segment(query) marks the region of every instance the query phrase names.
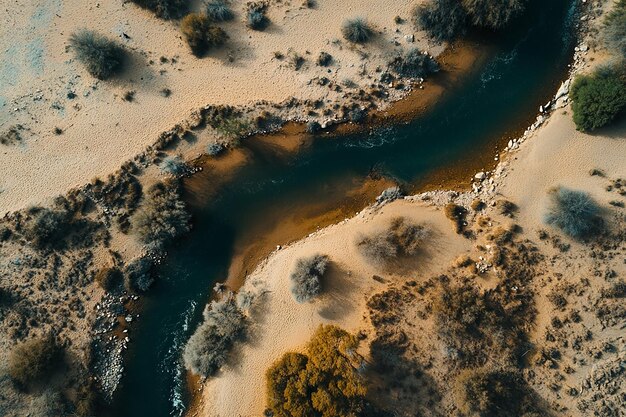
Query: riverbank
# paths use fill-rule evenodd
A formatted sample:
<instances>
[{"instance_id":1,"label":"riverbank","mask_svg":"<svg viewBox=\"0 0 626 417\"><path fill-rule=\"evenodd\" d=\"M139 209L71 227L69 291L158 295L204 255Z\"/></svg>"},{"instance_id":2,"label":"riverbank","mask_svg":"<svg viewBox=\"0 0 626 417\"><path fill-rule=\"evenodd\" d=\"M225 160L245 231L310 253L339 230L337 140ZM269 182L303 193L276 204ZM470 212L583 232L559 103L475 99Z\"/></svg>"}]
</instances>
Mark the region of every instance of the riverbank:
<instances>
[{"instance_id":1,"label":"riverbank","mask_svg":"<svg viewBox=\"0 0 626 417\"><path fill-rule=\"evenodd\" d=\"M602 294L619 277L625 274L623 238L618 231L624 228L623 208L608 203L618 198L613 185L626 176L626 167L622 155L626 154L626 127L623 122L591 136L575 131L565 89L561 89L519 139L510 139L502 162L492 169L473 175L471 192L428 192L383 206L374 206L343 222L312 234L305 239L276 251L253 272L243 288L268 288L271 294L264 300L258 317L254 316L254 339L237 351L237 359L219 375L206 383L201 394L201 401L189 414L204 416L233 415L252 416L261 415L264 407L264 371L286 351L300 351L319 323L333 323L366 337L361 345L367 358L367 347L376 334L370 321L372 311L365 303L373 294L400 287L406 288L408 281L416 281L419 288L430 284L430 278L464 266L453 260L467 257L480 273L470 276L483 291L497 285L501 267L493 261L496 248L491 237L503 229L514 231L515 240L535 249L549 261L541 263L528 284L537 303L537 319L529 325L533 348L528 358L529 364L525 379L554 414L582 416L599 409L598 397L613 410L620 409L619 400L611 396L611 387L596 382L597 369L607 369L622 357L626 347L619 333L620 323L598 322L600 304L608 302ZM374 269L355 249L355 231L381 229L397 214L431 225L436 232L429 244L437 247L435 256L448 256L431 263L433 255L420 255L417 268L410 271L410 276ZM617 233L609 244L611 256L598 258L597 249L608 243L582 243L563 236L545 225L543 221L550 188L564 186L590 193L603 208L607 224ZM449 413L455 409L454 399L445 393L455 372L448 372L431 316L427 312L430 301L412 307L427 318L403 316L410 326L399 326L416 361L425 368L434 389L442 393L441 410ZM328 254L338 270L332 270L321 300L304 305L295 304L290 291L289 274L298 258L316 253ZM455 248L439 248L456 242L452 224L444 216L443 207L450 202L464 206L469 212L466 227L476 234L471 240L459 240ZM572 75L585 72L605 59L601 51L591 51L588 37L578 45ZM377 395L413 412L419 407L412 396L398 388ZM542 366L541 354L555 346L560 350L557 364ZM498 201L505 199L514 203L515 210L503 212ZM586 330L594 339L567 344L571 336L576 340ZM552 301L556 294L566 297L566 307ZM566 324L563 331L555 331L555 317ZM613 271L602 279L585 280L590 276L601 277L604 271ZM475 209L474 201L483 201L485 209ZM619 386L622 375L610 384ZM602 175L590 175L594 169ZM565 317L577 317L571 323Z\"/></svg>"}]
</instances>

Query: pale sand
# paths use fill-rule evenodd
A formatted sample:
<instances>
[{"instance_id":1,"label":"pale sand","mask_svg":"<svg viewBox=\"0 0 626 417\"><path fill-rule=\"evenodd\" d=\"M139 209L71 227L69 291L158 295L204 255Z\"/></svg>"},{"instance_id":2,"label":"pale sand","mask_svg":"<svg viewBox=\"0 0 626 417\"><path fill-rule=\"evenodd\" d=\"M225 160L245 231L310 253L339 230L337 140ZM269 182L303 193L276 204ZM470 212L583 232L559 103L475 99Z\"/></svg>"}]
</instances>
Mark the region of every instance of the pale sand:
<instances>
[{"instance_id":1,"label":"pale sand","mask_svg":"<svg viewBox=\"0 0 626 417\"><path fill-rule=\"evenodd\" d=\"M286 351L302 349L319 324L332 322L354 333L369 326L365 321L366 300L369 295L386 287L372 278L374 274L393 282L404 274L384 273L381 268L367 262L354 246L358 235L382 228L394 217L404 216L414 221L427 224L433 231L424 252L418 255L416 269L411 272L417 277L428 275L440 266L449 264L457 255L469 250L471 242L455 234L446 218L440 210L415 202L397 201L378 210L366 209L354 218L322 230L301 241L276 252L247 279L244 288L261 288L269 291L254 314L251 340L236 351L237 360L218 376L207 383L198 415L215 417L240 416L245 417L262 415L265 402L265 370ZM309 303L299 304L294 300L290 291L290 274L298 258L310 256L317 253L328 254L332 265L324 281L327 285L321 298Z\"/></svg>"},{"instance_id":2,"label":"pale sand","mask_svg":"<svg viewBox=\"0 0 626 417\"><path fill-rule=\"evenodd\" d=\"M404 36L415 33L411 22L398 25L393 21L396 14L408 20L415 2L407 0L372 1L368 0L333 1L318 0L315 9L304 8L299 1L292 4L270 2L269 15L272 23L265 32L248 31L243 22L245 1L233 1L236 20L221 25L231 37L225 47L201 59L194 58L182 39L176 22L160 20L129 2L113 1L87 3L75 0L33 1L4 1L0 17L0 132L17 123L24 125L24 144L17 146L3 146L0 153L0 213L39 203L89 181L94 177L107 175L155 141L158 135L186 118L192 110L211 104L245 105L264 100L279 102L289 98L337 100L342 95L309 80L323 76L339 83L348 78L365 88L379 76L375 71L378 66L384 68L391 57L409 46L417 46L434 54L441 52L441 47L430 46L419 33L414 44L408 43ZM87 74L68 49L68 37L74 31L84 27L95 30L123 43L131 53L130 68L119 78L104 82L96 80ZM341 37L341 26L345 19L363 15L382 33L366 46L351 47ZM297 72L285 61L274 59L274 50L287 55L290 48L306 58L305 66ZM315 61L321 50L331 53L336 60L329 69L316 66ZM130 104L120 98L128 90L136 90L136 100ZM167 87L173 91L169 98L162 97L160 91ZM73 101L66 97L70 90L78 95ZM178 61L160 63L161 56ZM65 132L58 136L53 133L56 126ZM363 59L358 51L365 51L369 56Z\"/></svg>"}]
</instances>

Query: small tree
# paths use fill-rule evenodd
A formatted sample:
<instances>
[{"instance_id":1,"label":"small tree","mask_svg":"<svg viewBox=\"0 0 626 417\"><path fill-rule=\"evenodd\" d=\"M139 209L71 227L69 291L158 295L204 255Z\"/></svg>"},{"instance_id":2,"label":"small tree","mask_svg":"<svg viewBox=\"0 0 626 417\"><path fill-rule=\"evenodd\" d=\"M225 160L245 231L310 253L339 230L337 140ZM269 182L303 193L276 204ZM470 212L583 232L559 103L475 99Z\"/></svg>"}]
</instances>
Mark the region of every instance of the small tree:
<instances>
[{"instance_id":1,"label":"small tree","mask_svg":"<svg viewBox=\"0 0 626 417\"><path fill-rule=\"evenodd\" d=\"M545 216L545 222L549 224L557 227L570 236L577 238L583 238L591 235L597 232L601 227L600 209L593 199L587 193L580 191L576 191L560 187L551 192L550 197L551 201Z\"/></svg>"},{"instance_id":2,"label":"small tree","mask_svg":"<svg viewBox=\"0 0 626 417\"><path fill-rule=\"evenodd\" d=\"M527 0L460 0L467 13L472 23L476 26L494 29L502 29L515 17L521 13L525 8Z\"/></svg>"},{"instance_id":3,"label":"small tree","mask_svg":"<svg viewBox=\"0 0 626 417\"><path fill-rule=\"evenodd\" d=\"M71 35L69 42L74 51L76 57L85 67L88 72L93 76L99 79L106 79L120 71L122 67L125 56L125 52L123 48L115 42L93 31L83 29Z\"/></svg>"},{"instance_id":4,"label":"small tree","mask_svg":"<svg viewBox=\"0 0 626 417\"><path fill-rule=\"evenodd\" d=\"M345 39L351 42L356 43L363 43L367 42L372 38L374 34L373 30L368 22L364 18L358 17L356 18L347 20L343 25L342 29L342 33Z\"/></svg>"},{"instance_id":5,"label":"small tree","mask_svg":"<svg viewBox=\"0 0 626 417\"><path fill-rule=\"evenodd\" d=\"M430 0L417 6L414 13L414 20L418 29L425 30L431 38L437 41L450 41L465 34L467 29L467 15L461 4L458 0Z\"/></svg>"},{"instance_id":6,"label":"small tree","mask_svg":"<svg viewBox=\"0 0 626 417\"><path fill-rule=\"evenodd\" d=\"M607 16L604 23L603 38L606 45L609 50L623 59L626 59L626 0L618 0L613 9Z\"/></svg>"},{"instance_id":7,"label":"small tree","mask_svg":"<svg viewBox=\"0 0 626 417\"><path fill-rule=\"evenodd\" d=\"M328 257L318 254L308 258L302 258L297 261L295 269L291 275L292 286L291 291L296 301L302 303L310 300L316 297L322 290L321 280L326 270L328 263Z\"/></svg>"},{"instance_id":8,"label":"small tree","mask_svg":"<svg viewBox=\"0 0 626 417\"><path fill-rule=\"evenodd\" d=\"M8 371L11 379L23 387L27 387L35 383L42 383L47 381L51 376L53 370L57 367L62 356L62 351L53 336L49 335L48 336L38 337L30 339L17 346L10 352L8 360Z\"/></svg>"},{"instance_id":9,"label":"small tree","mask_svg":"<svg viewBox=\"0 0 626 417\"><path fill-rule=\"evenodd\" d=\"M580 75L575 79L571 90L573 118L578 130L589 131L605 126L618 117L626 107L626 74L611 67L602 68L591 75Z\"/></svg>"}]
</instances>

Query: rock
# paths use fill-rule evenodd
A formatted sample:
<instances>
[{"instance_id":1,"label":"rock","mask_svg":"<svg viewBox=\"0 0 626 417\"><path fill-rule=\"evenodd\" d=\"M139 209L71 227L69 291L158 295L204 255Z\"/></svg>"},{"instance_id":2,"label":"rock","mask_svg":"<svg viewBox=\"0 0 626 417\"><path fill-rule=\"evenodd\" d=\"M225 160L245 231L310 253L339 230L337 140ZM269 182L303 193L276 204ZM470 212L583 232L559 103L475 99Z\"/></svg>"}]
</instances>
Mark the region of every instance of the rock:
<instances>
[{"instance_id":1,"label":"rock","mask_svg":"<svg viewBox=\"0 0 626 417\"><path fill-rule=\"evenodd\" d=\"M570 84L571 82L569 78L568 80L564 81L559 88L555 97L555 101L562 97L566 96L569 92Z\"/></svg>"},{"instance_id":2,"label":"rock","mask_svg":"<svg viewBox=\"0 0 626 417\"><path fill-rule=\"evenodd\" d=\"M481 181L486 178L486 176L485 172L482 172L482 171L475 174L474 178Z\"/></svg>"},{"instance_id":3,"label":"rock","mask_svg":"<svg viewBox=\"0 0 626 417\"><path fill-rule=\"evenodd\" d=\"M415 40L415 36L412 34L405 36L405 40L409 43L413 43Z\"/></svg>"}]
</instances>

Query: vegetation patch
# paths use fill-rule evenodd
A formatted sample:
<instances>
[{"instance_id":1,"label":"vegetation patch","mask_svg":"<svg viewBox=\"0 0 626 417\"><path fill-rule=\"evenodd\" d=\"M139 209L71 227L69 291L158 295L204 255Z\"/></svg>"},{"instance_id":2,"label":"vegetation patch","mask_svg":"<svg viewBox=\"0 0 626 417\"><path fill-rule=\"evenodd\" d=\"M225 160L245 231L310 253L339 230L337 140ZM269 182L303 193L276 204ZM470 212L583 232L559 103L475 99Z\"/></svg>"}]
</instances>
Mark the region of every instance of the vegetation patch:
<instances>
[{"instance_id":1,"label":"vegetation patch","mask_svg":"<svg viewBox=\"0 0 626 417\"><path fill-rule=\"evenodd\" d=\"M22 137L20 133L24 127L18 124L10 127L5 131L0 134L0 144L5 145L14 145L19 143L22 141Z\"/></svg>"},{"instance_id":2,"label":"vegetation patch","mask_svg":"<svg viewBox=\"0 0 626 417\"><path fill-rule=\"evenodd\" d=\"M82 63L90 74L96 78L103 80L108 78L120 72L123 66L126 54L124 48L116 42L105 37L93 31L83 29L71 35L69 41L70 45L74 51L77 60Z\"/></svg>"},{"instance_id":3,"label":"vegetation patch","mask_svg":"<svg viewBox=\"0 0 626 417\"><path fill-rule=\"evenodd\" d=\"M412 48L403 56L396 57L390 64L391 68L402 77L419 78L424 78L430 74L438 72L440 69L439 65L433 57L427 54L422 53L416 48Z\"/></svg>"},{"instance_id":4,"label":"vegetation patch","mask_svg":"<svg viewBox=\"0 0 626 417\"><path fill-rule=\"evenodd\" d=\"M432 39L440 42L445 41L450 41L465 34L467 30L467 15L459 0L432 0L427 2L419 4L416 8L414 14L414 20L417 27L427 32Z\"/></svg>"},{"instance_id":5,"label":"vegetation patch","mask_svg":"<svg viewBox=\"0 0 626 417\"><path fill-rule=\"evenodd\" d=\"M406 257L416 255L421 248L424 241L429 235L429 231L425 226L417 224L411 223L408 219L400 217L392 220L388 229L377 233L360 237L357 241L357 246L362 255L375 264L386 264L399 257Z\"/></svg>"},{"instance_id":6,"label":"vegetation patch","mask_svg":"<svg viewBox=\"0 0 626 417\"><path fill-rule=\"evenodd\" d=\"M560 187L550 192L550 204L544 218L545 222L558 228L568 235L575 238L584 238L596 234L601 228L602 224L602 220L600 216L600 208L592 198L586 192L572 190Z\"/></svg>"},{"instance_id":7,"label":"vegetation patch","mask_svg":"<svg viewBox=\"0 0 626 417\"><path fill-rule=\"evenodd\" d=\"M156 16L165 19L175 19L182 16L188 8L188 0L130 0L142 8L150 10L155 13Z\"/></svg>"},{"instance_id":8,"label":"vegetation patch","mask_svg":"<svg viewBox=\"0 0 626 417\"><path fill-rule=\"evenodd\" d=\"M229 5L226 1L222 0L211 0L206 3L206 14L212 21L217 22L228 21L233 19L234 15Z\"/></svg>"},{"instance_id":9,"label":"vegetation patch","mask_svg":"<svg viewBox=\"0 0 626 417\"><path fill-rule=\"evenodd\" d=\"M626 0L618 0L613 9L607 16L604 23L603 37L606 47L613 53L622 59L626 59Z\"/></svg>"},{"instance_id":10,"label":"vegetation patch","mask_svg":"<svg viewBox=\"0 0 626 417\"><path fill-rule=\"evenodd\" d=\"M52 376L54 369L57 367L62 356L62 350L58 345L54 337L50 335L46 336L38 337L30 339L15 347L10 353L8 359L8 372L11 379L24 388L28 387L34 384L39 384L46 383Z\"/></svg>"},{"instance_id":11,"label":"vegetation patch","mask_svg":"<svg viewBox=\"0 0 626 417\"><path fill-rule=\"evenodd\" d=\"M190 13L181 21L181 30L186 41L194 55L200 56L207 52L210 48L221 46L225 43L228 37L222 29L211 24L211 19L204 14L196 13Z\"/></svg>"},{"instance_id":12,"label":"vegetation patch","mask_svg":"<svg viewBox=\"0 0 626 417\"><path fill-rule=\"evenodd\" d=\"M246 25L251 29L259 31L266 29L270 22L267 16L267 11L268 5L264 2L252 2L247 4L246 19Z\"/></svg>"},{"instance_id":13,"label":"vegetation patch","mask_svg":"<svg viewBox=\"0 0 626 417\"><path fill-rule=\"evenodd\" d=\"M321 280L327 268L329 260L327 256L317 254L308 258L302 258L297 261L295 269L290 276L292 284L291 291L296 301L302 303L311 300L319 295L322 290L322 285Z\"/></svg>"},{"instance_id":14,"label":"vegetation patch","mask_svg":"<svg viewBox=\"0 0 626 417\"><path fill-rule=\"evenodd\" d=\"M358 17L356 18L347 20L342 27L342 33L344 38L349 41L355 43L365 43L369 41L373 36L374 32L370 24L363 18Z\"/></svg>"}]
</instances>

